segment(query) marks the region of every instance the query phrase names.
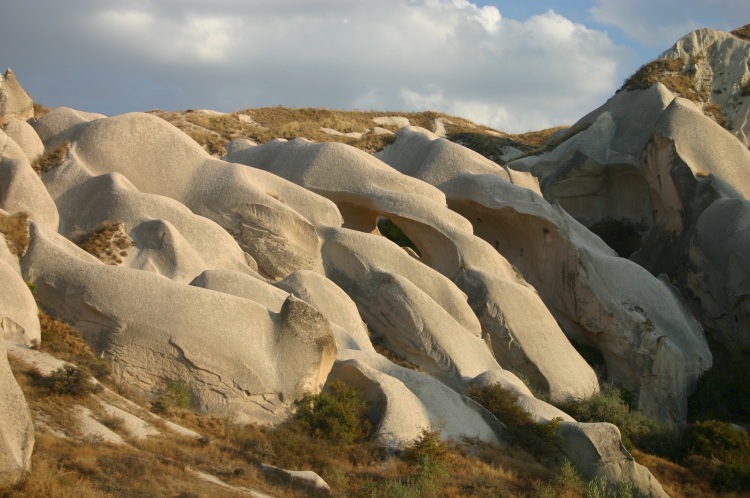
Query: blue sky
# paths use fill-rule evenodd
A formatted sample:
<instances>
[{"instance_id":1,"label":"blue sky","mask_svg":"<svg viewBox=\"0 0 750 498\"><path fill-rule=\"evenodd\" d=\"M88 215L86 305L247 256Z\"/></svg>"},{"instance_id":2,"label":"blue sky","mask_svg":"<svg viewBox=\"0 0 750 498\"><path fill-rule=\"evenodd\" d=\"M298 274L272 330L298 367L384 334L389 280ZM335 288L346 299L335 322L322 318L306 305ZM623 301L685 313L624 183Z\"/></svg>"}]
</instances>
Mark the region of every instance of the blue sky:
<instances>
[{"instance_id":1,"label":"blue sky","mask_svg":"<svg viewBox=\"0 0 750 498\"><path fill-rule=\"evenodd\" d=\"M554 2L539 0L109 0L0 0L0 66L12 67L22 85L38 101L52 107L63 106L110 115L148 109L213 109L223 111L274 105L414 111L431 109L461 116L510 132L520 132L573 122L608 99L630 73L665 50L687 32L703 26L726 31L750 22L750 2L743 0L575 0Z\"/></svg>"}]
</instances>

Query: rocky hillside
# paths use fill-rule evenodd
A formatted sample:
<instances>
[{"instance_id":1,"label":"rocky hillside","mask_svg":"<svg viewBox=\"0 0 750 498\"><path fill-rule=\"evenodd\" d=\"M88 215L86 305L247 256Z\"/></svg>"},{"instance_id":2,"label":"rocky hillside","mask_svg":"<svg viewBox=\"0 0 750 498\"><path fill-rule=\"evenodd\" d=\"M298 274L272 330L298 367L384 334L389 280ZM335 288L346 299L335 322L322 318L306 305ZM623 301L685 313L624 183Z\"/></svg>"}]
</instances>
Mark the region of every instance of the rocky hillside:
<instances>
[{"instance_id":1,"label":"rocky hillside","mask_svg":"<svg viewBox=\"0 0 750 498\"><path fill-rule=\"evenodd\" d=\"M732 34L703 30L688 34L660 59L635 74L613 98L569 128L514 137L438 113L406 114L272 108L226 114L204 111L134 113L112 117L61 108L42 113L9 71L0 82L0 328L5 339L0 357L0 477L9 496L48 494L40 479L62 496L66 478L81 481L92 495L256 496L312 493L365 496L551 494L617 493L621 496L704 496L719 491L750 490L750 436L721 421L684 425L701 417L747 422L750 383L740 363L750 340L746 238L750 160L746 137L750 43ZM497 473L514 465L499 457L514 452L545 469L519 482ZM740 401L721 414L705 392ZM70 462L55 455L82 453Z\"/></svg>"}]
</instances>

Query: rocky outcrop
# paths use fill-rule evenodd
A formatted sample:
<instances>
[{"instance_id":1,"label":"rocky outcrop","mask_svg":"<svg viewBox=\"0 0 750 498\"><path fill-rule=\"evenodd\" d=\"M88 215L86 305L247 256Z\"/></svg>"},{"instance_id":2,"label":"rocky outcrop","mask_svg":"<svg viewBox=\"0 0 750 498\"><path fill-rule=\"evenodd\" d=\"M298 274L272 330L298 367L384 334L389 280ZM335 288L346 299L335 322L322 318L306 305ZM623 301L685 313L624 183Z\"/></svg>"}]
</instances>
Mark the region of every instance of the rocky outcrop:
<instances>
[{"instance_id":1,"label":"rocky outcrop","mask_svg":"<svg viewBox=\"0 0 750 498\"><path fill-rule=\"evenodd\" d=\"M23 394L15 379L8 363L5 345L5 341L0 336L0 480L3 484L18 482L30 468L31 458L34 445L34 430L30 412ZM0 303L5 293L0 291ZM0 317L4 320L3 312L0 308Z\"/></svg>"},{"instance_id":2,"label":"rocky outcrop","mask_svg":"<svg viewBox=\"0 0 750 498\"><path fill-rule=\"evenodd\" d=\"M401 274L412 280L421 265L426 265L451 280L441 284L441 289L459 290L468 296L470 307L463 304L445 308L466 329L489 343L495 356L502 366L528 377L536 386L556 399L584 399L598 390L594 373L567 341L536 293L500 254L485 242L474 236L468 221L445 207L445 196L439 190L423 181L400 174L371 156L341 144L315 144L298 139L288 142L279 140L226 155L224 159L262 168L282 176L335 202L344 217L344 227L364 232L374 232L379 218L386 218L396 224L414 244L419 252L418 258L408 265L411 269ZM366 321L387 339L390 347L403 356L414 355L415 348L396 339L395 335L377 330L378 325L389 329L379 318L362 308L374 302L359 293L355 299ZM333 268L344 259L327 257L326 274L346 290L358 293L356 284L344 283ZM405 253L392 244L379 244L391 254L389 264L404 259ZM526 173L508 173L523 184L536 185L535 181ZM564 365L548 356L549 344L554 344L558 355L567 359ZM378 294L378 302L383 305L386 294ZM413 163L414 158L407 154L403 162ZM353 254L365 252L365 245L361 245ZM336 246L326 240L324 249ZM367 267L375 270L380 263ZM347 175L338 174L345 167ZM423 291L428 287L417 284ZM422 324L411 324L418 329Z\"/></svg>"},{"instance_id":3,"label":"rocky outcrop","mask_svg":"<svg viewBox=\"0 0 750 498\"><path fill-rule=\"evenodd\" d=\"M12 119L27 120L34 116L33 101L26 91L22 88L16 79L15 75L9 67L4 76L0 76L0 127Z\"/></svg>"},{"instance_id":4,"label":"rocky outcrop","mask_svg":"<svg viewBox=\"0 0 750 498\"><path fill-rule=\"evenodd\" d=\"M684 36L676 44L661 55L661 59L682 59L690 62L690 70L685 73L697 91L708 96L707 101L716 108L713 113L719 112L718 120L748 148L750 144L750 67L747 62L750 58L750 42L728 33L710 29L699 29Z\"/></svg>"},{"instance_id":5,"label":"rocky outcrop","mask_svg":"<svg viewBox=\"0 0 750 498\"><path fill-rule=\"evenodd\" d=\"M738 339L724 340L728 334L737 337L747 335L739 318L729 332L707 317L715 315L718 309L731 310L730 290L707 295L705 286L696 283L695 275L704 274L698 280L726 281L701 269L689 255L692 233L702 212L717 199L746 199L750 193L750 151L731 134L702 114L693 103L673 95L658 83L646 90L622 91L600 108L580 120L572 129L580 130L548 153L515 161L509 166L530 171L539 177L545 197L558 203L574 217L597 233L623 256L628 256L654 274L664 273L686 297L694 315L700 319L707 332L728 347Z\"/></svg>"},{"instance_id":6,"label":"rocky outcrop","mask_svg":"<svg viewBox=\"0 0 750 498\"><path fill-rule=\"evenodd\" d=\"M167 196L180 202L197 214L213 220L231 234L243 249L256 261L261 272L277 280L298 269L320 269L319 240L314 227L318 225L340 225L341 219L335 207L327 201L276 176L265 172L212 159L202 148L173 126L156 117L146 114L134 113L116 117L75 124L73 130L65 129L47 139L53 141L61 134L75 142L72 152L91 175L116 172L122 174L141 192ZM40 120L40 124L47 125L49 113Z\"/></svg>"},{"instance_id":7,"label":"rocky outcrop","mask_svg":"<svg viewBox=\"0 0 750 498\"><path fill-rule=\"evenodd\" d=\"M103 264L58 235L33 224L31 244L22 261L24 277L35 284L40 303L52 313L77 327L97 352L111 360L115 374L120 380L146 392L153 393L173 382L184 382L191 391L193 405L197 408L228 413L237 412L249 414L260 420L279 420L293 401L306 392L316 392L322 387L336 356L336 348L330 323L309 305L293 297L288 298L277 314L249 300L175 283L151 273ZM155 308L142 303L160 303Z\"/></svg>"},{"instance_id":8,"label":"rocky outcrop","mask_svg":"<svg viewBox=\"0 0 750 498\"><path fill-rule=\"evenodd\" d=\"M41 335L39 321L37 317L37 306L31 291L22 278L17 257L10 252L6 244L6 239L0 229L0 280L3 284L2 293L0 297L0 339L7 340L28 345L39 343ZM5 215L0 209L0 225Z\"/></svg>"},{"instance_id":9,"label":"rocky outcrop","mask_svg":"<svg viewBox=\"0 0 750 498\"><path fill-rule=\"evenodd\" d=\"M611 483L626 483L630 485L632 490L640 496L652 498L665 498L669 496L647 468L637 463L622 445L618 428L612 424L602 423L576 423L562 422L559 429L564 442L564 451L584 477L588 479L602 477Z\"/></svg>"},{"instance_id":10,"label":"rocky outcrop","mask_svg":"<svg viewBox=\"0 0 750 498\"><path fill-rule=\"evenodd\" d=\"M489 242L512 263L537 290L569 337L579 344L597 347L605 357L609 379L634 391L639 409L664 421L682 422L687 414L687 397L692 391L698 378L711 364L711 355L700 328L681 299L668 282L658 280L632 262L618 257L599 239L560 209L552 206L534 192L512 183L508 173L487 159L483 165L470 155L471 168L461 168L461 152L456 146L424 130L402 128L396 142L379 155L396 168L436 183L446 195L449 207L473 223L475 233ZM536 346L527 337L519 340L527 349ZM519 315L527 317L532 316L529 310L521 309Z\"/></svg>"},{"instance_id":11,"label":"rocky outcrop","mask_svg":"<svg viewBox=\"0 0 750 498\"><path fill-rule=\"evenodd\" d=\"M398 366L378 354L352 350L343 350L333 369L328 381L341 380L360 389L365 400L370 403L369 418L374 421L376 438L390 448L403 449L420 436L423 430L439 430L444 439L469 437L491 442L499 442L506 429L493 416L477 403L459 394L442 383L422 373Z\"/></svg>"},{"instance_id":12,"label":"rocky outcrop","mask_svg":"<svg viewBox=\"0 0 750 498\"><path fill-rule=\"evenodd\" d=\"M15 142L2 131L0 131L0 208L10 212L25 212L34 220L54 230L58 229L59 216L54 203L39 177L32 168L27 155Z\"/></svg>"},{"instance_id":13,"label":"rocky outcrop","mask_svg":"<svg viewBox=\"0 0 750 498\"><path fill-rule=\"evenodd\" d=\"M6 340L28 344L39 341L40 335L39 322L36 315L36 304L28 288L21 277L16 257L10 253L6 246L4 236L0 232L0 311L0 483L13 483L19 480L30 467L32 451L34 446L34 429L29 409L23 394L11 372L6 353ZM4 215L0 209L0 216Z\"/></svg>"}]
</instances>

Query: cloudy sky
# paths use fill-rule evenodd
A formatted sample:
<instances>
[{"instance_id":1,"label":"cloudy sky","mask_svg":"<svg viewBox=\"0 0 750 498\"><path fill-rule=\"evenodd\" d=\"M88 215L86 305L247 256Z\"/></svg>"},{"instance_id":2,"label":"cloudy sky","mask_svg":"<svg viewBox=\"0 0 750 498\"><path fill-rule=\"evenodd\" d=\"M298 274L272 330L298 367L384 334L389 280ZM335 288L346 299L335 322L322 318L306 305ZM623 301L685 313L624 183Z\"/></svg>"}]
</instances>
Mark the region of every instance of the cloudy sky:
<instances>
[{"instance_id":1,"label":"cloudy sky","mask_svg":"<svg viewBox=\"0 0 750 498\"><path fill-rule=\"evenodd\" d=\"M606 100L637 67L657 56L690 30L701 27L729 30L750 22L750 0L731 0L389 0L0 0L0 66L11 67L34 99L50 107L63 106L110 115L139 110L208 109L227 111L274 105L370 110L437 110L461 116L510 132L519 132L572 122Z\"/></svg>"}]
</instances>

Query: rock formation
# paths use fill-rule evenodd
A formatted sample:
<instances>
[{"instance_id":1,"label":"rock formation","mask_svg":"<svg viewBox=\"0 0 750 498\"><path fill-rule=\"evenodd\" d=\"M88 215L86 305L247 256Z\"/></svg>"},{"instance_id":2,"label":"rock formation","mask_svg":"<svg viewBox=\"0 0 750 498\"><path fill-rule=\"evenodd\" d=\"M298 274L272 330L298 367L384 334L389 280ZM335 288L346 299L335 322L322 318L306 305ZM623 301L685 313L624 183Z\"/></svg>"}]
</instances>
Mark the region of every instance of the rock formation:
<instances>
[{"instance_id":1,"label":"rock formation","mask_svg":"<svg viewBox=\"0 0 750 498\"><path fill-rule=\"evenodd\" d=\"M659 83L644 89L626 88L539 151L502 166L396 116L374 121L399 130L396 141L374 156L343 144L277 139L261 145L239 137L227 145L224 159L214 158L182 131L152 114L135 113L110 117L60 107L29 123L31 103L9 70L0 86L0 304L0 328L5 340L29 345L41 340L36 306L78 328L93 351L111 363L116 380L151 397L178 382L188 388L193 409L238 417L245 421L278 423L290 415L294 401L336 379L358 387L367 401L377 439L391 450L402 449L426 429L437 428L443 438L471 438L503 445L508 429L482 406L464 395L470 387L498 385L517 394L516 402L539 424L559 419L563 451L586 477L605 477L610 483L627 482L645 496L665 496L660 484L624 450L618 429L608 424L583 424L545 401L579 401L598 393L600 381L573 345L598 348L605 360L609 379L634 391L636 404L647 415L671 424L685 421L687 397L712 360L701 324L725 345L749 341L747 236L750 152L742 141L748 131L740 89L749 77L739 69L719 78L722 66L697 60L699 53L744 58L745 42L707 32L683 39L666 57L686 57L696 69L696 88L724 88L719 105L732 122L734 136L704 115L709 101L694 103L676 96ZM0 478L18 479L28 467L34 435L25 402L8 368L4 341L0 354ZM79 408L80 418L106 437L88 407ZM158 430L126 415L135 432ZM439 117L434 129L443 136L451 123ZM22 355L32 357L37 353L11 344ZM107 404L106 413L123 410Z\"/></svg>"},{"instance_id":2,"label":"rock formation","mask_svg":"<svg viewBox=\"0 0 750 498\"><path fill-rule=\"evenodd\" d=\"M23 89L16 79L15 74L8 67L4 76L0 76L0 127L13 118L24 121L34 116L33 102L30 96Z\"/></svg>"},{"instance_id":3,"label":"rock formation","mask_svg":"<svg viewBox=\"0 0 750 498\"><path fill-rule=\"evenodd\" d=\"M475 233L489 242L514 265L536 289L568 336L579 344L596 347L604 355L610 380L635 391L638 408L652 416L668 422L683 422L687 414L687 397L692 391L699 376L711 366L711 355L700 328L681 299L668 282L660 281L632 262L616 256L602 241L560 209L552 206L534 192L513 183L520 176L424 130L404 128L399 133L397 141L378 156L399 170L437 185L446 195L449 207L473 222ZM525 310L521 314L528 317L532 314Z\"/></svg>"}]
</instances>

